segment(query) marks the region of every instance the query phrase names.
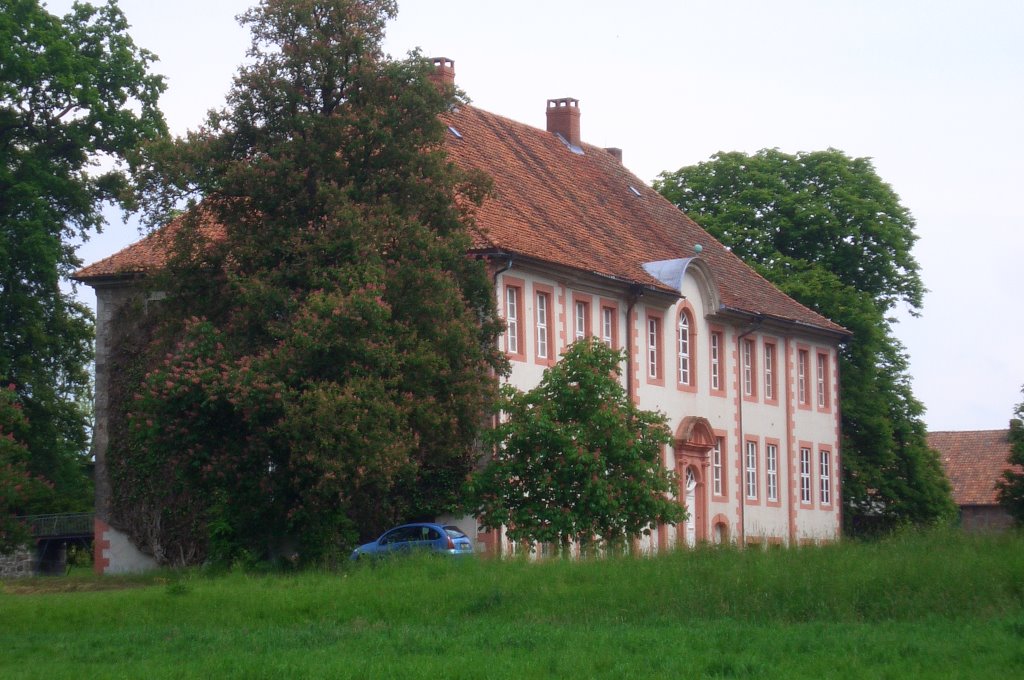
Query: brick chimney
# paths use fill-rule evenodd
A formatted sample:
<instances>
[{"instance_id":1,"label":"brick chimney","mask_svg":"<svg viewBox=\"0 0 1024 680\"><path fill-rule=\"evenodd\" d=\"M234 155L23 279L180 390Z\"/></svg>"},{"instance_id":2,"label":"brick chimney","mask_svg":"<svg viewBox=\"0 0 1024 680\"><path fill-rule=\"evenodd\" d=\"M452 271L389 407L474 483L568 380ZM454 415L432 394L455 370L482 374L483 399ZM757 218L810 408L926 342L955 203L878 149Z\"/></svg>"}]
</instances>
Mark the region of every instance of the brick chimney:
<instances>
[{"instance_id":1,"label":"brick chimney","mask_svg":"<svg viewBox=\"0 0 1024 680\"><path fill-rule=\"evenodd\" d=\"M559 99L548 99L547 104L547 131L561 134L571 145L580 146L580 117L579 100L572 98L561 98Z\"/></svg>"},{"instance_id":2,"label":"brick chimney","mask_svg":"<svg viewBox=\"0 0 1024 680\"><path fill-rule=\"evenodd\" d=\"M445 57L436 57L432 59L434 70L430 77L431 81L440 89L450 88L454 88L455 82L455 74L454 61Z\"/></svg>"}]
</instances>

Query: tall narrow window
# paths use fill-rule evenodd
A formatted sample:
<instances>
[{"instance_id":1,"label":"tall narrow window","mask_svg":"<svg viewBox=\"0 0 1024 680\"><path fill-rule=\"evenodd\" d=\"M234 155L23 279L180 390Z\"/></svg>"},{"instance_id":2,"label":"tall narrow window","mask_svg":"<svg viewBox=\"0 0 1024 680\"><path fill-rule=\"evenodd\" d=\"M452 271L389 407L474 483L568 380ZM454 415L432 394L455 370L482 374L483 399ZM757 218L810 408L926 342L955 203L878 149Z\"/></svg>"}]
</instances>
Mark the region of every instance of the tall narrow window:
<instances>
[{"instance_id":1,"label":"tall narrow window","mask_svg":"<svg viewBox=\"0 0 1024 680\"><path fill-rule=\"evenodd\" d=\"M685 311L680 313L677 328L677 349L678 371L678 384L687 386L691 384L690 329L690 324L688 315Z\"/></svg>"},{"instance_id":2,"label":"tall narrow window","mask_svg":"<svg viewBox=\"0 0 1024 680\"><path fill-rule=\"evenodd\" d=\"M743 382L743 390L744 396L751 397L755 395L756 391L754 372L754 341L751 339L745 339L742 344L742 360Z\"/></svg>"},{"instance_id":3,"label":"tall narrow window","mask_svg":"<svg viewBox=\"0 0 1024 680\"><path fill-rule=\"evenodd\" d=\"M768 501L778 501L778 447L774 444L766 444L766 495Z\"/></svg>"},{"instance_id":4,"label":"tall narrow window","mask_svg":"<svg viewBox=\"0 0 1024 680\"><path fill-rule=\"evenodd\" d=\"M816 365L816 382L817 404L818 408L827 408L828 404L827 385L827 355L823 353L818 353Z\"/></svg>"},{"instance_id":5,"label":"tall narrow window","mask_svg":"<svg viewBox=\"0 0 1024 680\"><path fill-rule=\"evenodd\" d=\"M537 293L536 300L536 356L540 359L547 359L549 356L549 324L548 320L549 310L549 295L546 293Z\"/></svg>"},{"instance_id":6,"label":"tall narrow window","mask_svg":"<svg viewBox=\"0 0 1024 680\"><path fill-rule=\"evenodd\" d=\"M654 317L648 317L647 324L648 348L648 378L652 380L658 380L662 378L661 357L661 322L660 318Z\"/></svg>"},{"instance_id":7,"label":"tall narrow window","mask_svg":"<svg viewBox=\"0 0 1024 680\"><path fill-rule=\"evenodd\" d=\"M769 401L775 400L775 376L776 348L775 344L769 343L765 343L764 348L764 356L763 360L764 366L764 398Z\"/></svg>"},{"instance_id":8,"label":"tall narrow window","mask_svg":"<svg viewBox=\"0 0 1024 680\"><path fill-rule=\"evenodd\" d=\"M812 503L811 492L811 449L806 447L800 447L800 485L801 503L808 504Z\"/></svg>"},{"instance_id":9,"label":"tall narrow window","mask_svg":"<svg viewBox=\"0 0 1024 680\"><path fill-rule=\"evenodd\" d=\"M506 286L506 304L505 313L507 326L506 335L506 348L509 354L520 354L521 350L520 345L520 288L512 286Z\"/></svg>"},{"instance_id":10,"label":"tall narrow window","mask_svg":"<svg viewBox=\"0 0 1024 680\"><path fill-rule=\"evenodd\" d=\"M609 347L614 347L614 326L615 310L610 307L601 307L601 340Z\"/></svg>"},{"instance_id":11,"label":"tall narrow window","mask_svg":"<svg viewBox=\"0 0 1024 680\"><path fill-rule=\"evenodd\" d=\"M757 500L758 496L757 484L758 466L758 458L757 443L753 441L746 441L746 498L749 500Z\"/></svg>"},{"instance_id":12,"label":"tall narrow window","mask_svg":"<svg viewBox=\"0 0 1024 680\"><path fill-rule=\"evenodd\" d=\"M716 437L714 447L712 451L712 467L713 493L716 497L725 495L724 480L723 441L721 437Z\"/></svg>"},{"instance_id":13,"label":"tall narrow window","mask_svg":"<svg viewBox=\"0 0 1024 680\"><path fill-rule=\"evenodd\" d=\"M798 403L805 406L809 406L809 387L808 383L809 373L809 352L806 350L798 350L797 373L797 381Z\"/></svg>"},{"instance_id":14,"label":"tall narrow window","mask_svg":"<svg viewBox=\"0 0 1024 680\"><path fill-rule=\"evenodd\" d=\"M819 453L819 500L822 505L827 505L831 504L830 481L830 463L831 461L830 452L822 449Z\"/></svg>"},{"instance_id":15,"label":"tall narrow window","mask_svg":"<svg viewBox=\"0 0 1024 680\"><path fill-rule=\"evenodd\" d=\"M588 303L584 301L576 301L574 306L575 316L574 339L578 340L582 339L590 335L590 307Z\"/></svg>"},{"instance_id":16,"label":"tall narrow window","mask_svg":"<svg viewBox=\"0 0 1024 680\"><path fill-rule=\"evenodd\" d=\"M720 357L722 342L722 333L715 331L710 334L710 384L711 390L716 391L721 390L721 362Z\"/></svg>"}]
</instances>

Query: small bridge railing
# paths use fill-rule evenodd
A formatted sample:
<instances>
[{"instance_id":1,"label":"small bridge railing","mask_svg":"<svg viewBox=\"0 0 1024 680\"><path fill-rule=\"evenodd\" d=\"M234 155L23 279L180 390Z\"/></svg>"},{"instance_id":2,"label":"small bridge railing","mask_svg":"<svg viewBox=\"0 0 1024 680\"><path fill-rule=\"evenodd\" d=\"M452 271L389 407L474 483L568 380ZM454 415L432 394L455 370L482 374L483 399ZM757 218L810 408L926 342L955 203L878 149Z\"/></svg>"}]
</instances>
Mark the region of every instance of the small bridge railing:
<instances>
[{"instance_id":1,"label":"small bridge railing","mask_svg":"<svg viewBox=\"0 0 1024 680\"><path fill-rule=\"evenodd\" d=\"M80 537L92 536L93 532L93 523L94 517L93 513L66 513L64 514L52 514L25 516L17 518L29 526L31 534L34 538Z\"/></svg>"}]
</instances>

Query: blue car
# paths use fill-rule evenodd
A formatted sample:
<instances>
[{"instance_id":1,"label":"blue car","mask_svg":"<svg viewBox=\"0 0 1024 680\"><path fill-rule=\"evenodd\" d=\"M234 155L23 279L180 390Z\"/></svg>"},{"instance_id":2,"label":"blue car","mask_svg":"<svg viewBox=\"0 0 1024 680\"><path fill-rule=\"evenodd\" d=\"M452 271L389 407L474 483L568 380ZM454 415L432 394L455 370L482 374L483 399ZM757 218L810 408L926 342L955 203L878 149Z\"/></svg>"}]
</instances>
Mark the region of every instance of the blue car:
<instances>
[{"instance_id":1,"label":"blue car","mask_svg":"<svg viewBox=\"0 0 1024 680\"><path fill-rule=\"evenodd\" d=\"M473 555L473 546L471 540L458 527L431 523L411 523L394 527L383 534L375 541L360 546L353 551L350 558L355 561L369 557L373 558L396 554L402 554L414 551L428 551L434 553L450 555Z\"/></svg>"}]
</instances>

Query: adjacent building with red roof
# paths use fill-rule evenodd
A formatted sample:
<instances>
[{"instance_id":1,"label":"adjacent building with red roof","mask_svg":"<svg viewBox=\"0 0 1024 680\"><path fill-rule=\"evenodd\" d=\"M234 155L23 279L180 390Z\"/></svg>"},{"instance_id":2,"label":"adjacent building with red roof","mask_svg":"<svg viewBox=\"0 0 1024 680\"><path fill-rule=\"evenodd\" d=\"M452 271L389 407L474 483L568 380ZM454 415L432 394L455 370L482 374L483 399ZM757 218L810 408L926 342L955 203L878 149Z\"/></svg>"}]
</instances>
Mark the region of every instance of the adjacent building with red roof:
<instances>
[{"instance_id":1,"label":"adjacent building with red roof","mask_svg":"<svg viewBox=\"0 0 1024 680\"><path fill-rule=\"evenodd\" d=\"M581 140L581 110L577 99L548 99L545 128L534 127L467 105L445 114L447 152L456 165L483 171L493 178L493 193L477 211L473 254L490 261L499 308L509 327L500 340L512 363L511 382L522 389L532 388L570 342L591 335L625 351L624 385L639 406L667 413L676 441L664 453L664 465L679 474L679 502L687 504L691 518L683 525L657 527L635 547L651 552L704 540L793 544L834 539L840 534L841 482L838 348L849 332L782 293L626 168L620 150L595 147ZM106 445L106 377L113 313L135 293L137 278L162 265L174 224L77 273L76 278L95 288L98 296L95 454L100 472ZM97 480L99 544L110 543L98 564L120 550L131 552L118 531L104 523L103 498L105 480ZM499 532L477 533L474 518L450 518L497 554L517 549ZM454 82L454 62L436 59L436 77L443 83ZM116 557L109 568L120 569L131 560Z\"/></svg>"},{"instance_id":2,"label":"adjacent building with red roof","mask_svg":"<svg viewBox=\"0 0 1024 680\"><path fill-rule=\"evenodd\" d=\"M960 521L963 528L970 531L1003 530L1013 525L1013 519L999 503L997 497L996 484L1006 470L1023 471L1020 466L1011 466L1008 461L1011 451L1010 430L950 431L929 432L927 436L928 446L939 453L943 465L952 487L954 501L960 509ZM1011 421L1011 427L1021 427L1020 421Z\"/></svg>"}]
</instances>

